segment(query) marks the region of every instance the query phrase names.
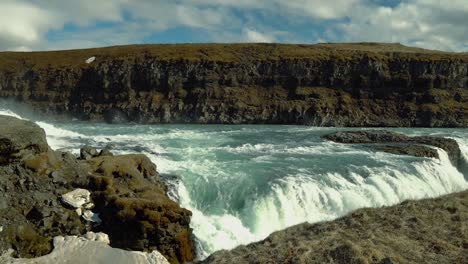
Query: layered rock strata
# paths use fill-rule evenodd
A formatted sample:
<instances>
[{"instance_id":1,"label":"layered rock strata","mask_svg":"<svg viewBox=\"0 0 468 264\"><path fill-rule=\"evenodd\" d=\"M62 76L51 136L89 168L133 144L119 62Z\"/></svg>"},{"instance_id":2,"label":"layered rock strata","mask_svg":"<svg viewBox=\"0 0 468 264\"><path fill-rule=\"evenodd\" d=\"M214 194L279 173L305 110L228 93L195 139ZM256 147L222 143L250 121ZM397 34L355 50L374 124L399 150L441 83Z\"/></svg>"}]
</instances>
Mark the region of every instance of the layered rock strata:
<instances>
[{"instance_id":1,"label":"layered rock strata","mask_svg":"<svg viewBox=\"0 0 468 264\"><path fill-rule=\"evenodd\" d=\"M253 123L315 125L324 126L414 126L437 127L468 127L468 54L450 53L411 48L396 44L361 43L355 44L284 45L276 44L198 44L125 46L84 50L24 53L0 53L0 98L23 102L49 114L66 115L85 120L105 120L109 122L177 123L223 123L230 124Z\"/></svg>"}]
</instances>

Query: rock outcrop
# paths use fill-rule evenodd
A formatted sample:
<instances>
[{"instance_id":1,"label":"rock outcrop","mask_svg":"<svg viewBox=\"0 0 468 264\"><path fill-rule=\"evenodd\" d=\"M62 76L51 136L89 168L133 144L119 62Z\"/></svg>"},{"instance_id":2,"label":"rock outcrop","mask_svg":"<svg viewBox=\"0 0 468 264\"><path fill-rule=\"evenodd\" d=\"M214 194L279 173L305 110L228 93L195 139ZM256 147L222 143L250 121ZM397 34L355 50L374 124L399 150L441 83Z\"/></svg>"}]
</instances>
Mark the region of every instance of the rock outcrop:
<instances>
[{"instance_id":1,"label":"rock outcrop","mask_svg":"<svg viewBox=\"0 0 468 264\"><path fill-rule=\"evenodd\" d=\"M417 201L408 201L396 206L383 208L361 209L333 221L314 224L303 223L274 233L264 240L244 246L240 246L232 250L216 252L200 263L334 263L338 264L361 263L389 264L394 263L468 263L468 234L467 230L468 216L468 191L453 194L435 199L429 199Z\"/></svg>"},{"instance_id":2,"label":"rock outcrop","mask_svg":"<svg viewBox=\"0 0 468 264\"><path fill-rule=\"evenodd\" d=\"M21 259L9 257L8 252L0 256L0 263L5 264L40 264L63 263L78 264L101 263L124 264L166 264L170 263L158 252L154 251L150 253L135 251L128 251L110 247L109 245L109 238L104 233L97 233L89 232L82 237L74 236L59 236L54 238L54 249L50 254L36 258L31 259L21 258Z\"/></svg>"},{"instance_id":3,"label":"rock outcrop","mask_svg":"<svg viewBox=\"0 0 468 264\"><path fill-rule=\"evenodd\" d=\"M35 257L44 255L52 251L52 237L68 235L80 235L90 231L104 231L109 235L111 246L132 250L151 251L158 249L171 263L182 263L193 260L195 255L190 225L191 212L182 208L166 196L166 187L160 178L155 165L144 155L122 155L114 156L108 151L101 154L89 147L82 148L83 159L79 159L72 154L51 150L47 144L44 131L38 126L31 122L10 117L0 116L0 193L0 252L12 248L16 257ZM82 202L74 203L72 197L76 189L76 194L92 194Z\"/></svg>"},{"instance_id":4,"label":"rock outcrop","mask_svg":"<svg viewBox=\"0 0 468 264\"><path fill-rule=\"evenodd\" d=\"M356 144L365 144L375 149L389 153L410 155L418 157L423 157L440 158L437 152L433 147L441 148L446 151L453 165L457 167L461 160L461 153L459 145L454 139L431 136L420 136L410 137L403 134L384 130L358 130L356 131L341 131L330 134L324 135L323 138L339 143Z\"/></svg>"},{"instance_id":5,"label":"rock outcrop","mask_svg":"<svg viewBox=\"0 0 468 264\"><path fill-rule=\"evenodd\" d=\"M0 53L0 98L23 102L49 114L68 115L82 119L112 122L178 123L225 123L229 124L250 123L291 124L330 126L414 126L437 127L468 127L468 54L450 53L411 48L396 44L360 43L356 44L283 45L279 44L198 44L125 46L84 50L24 53ZM86 62L89 57L95 57L91 63Z\"/></svg>"}]
</instances>

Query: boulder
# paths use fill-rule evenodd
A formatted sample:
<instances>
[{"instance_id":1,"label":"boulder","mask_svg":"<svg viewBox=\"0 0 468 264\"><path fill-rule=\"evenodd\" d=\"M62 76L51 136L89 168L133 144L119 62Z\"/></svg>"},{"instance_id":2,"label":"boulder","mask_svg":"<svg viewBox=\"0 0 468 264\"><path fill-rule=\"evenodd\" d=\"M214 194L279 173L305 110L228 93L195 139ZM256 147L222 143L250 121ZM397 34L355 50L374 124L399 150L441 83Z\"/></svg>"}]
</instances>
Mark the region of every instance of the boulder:
<instances>
[{"instance_id":1,"label":"boulder","mask_svg":"<svg viewBox=\"0 0 468 264\"><path fill-rule=\"evenodd\" d=\"M458 166L461 158L461 152L458 144L454 139L431 136L422 136L410 137L403 134L384 130L361 130L357 131L341 131L330 134L324 135L323 138L329 140L340 143L355 144L367 144L372 148L391 153L398 154L403 154L421 157L438 157L437 151L430 147L436 147L445 150L454 166ZM384 146L380 146L375 144L387 144Z\"/></svg>"},{"instance_id":2,"label":"boulder","mask_svg":"<svg viewBox=\"0 0 468 264\"><path fill-rule=\"evenodd\" d=\"M373 147L377 150L382 151L389 153L401 155L408 155L418 157L440 158L439 157L439 155L436 149L424 145L400 144L396 145L389 145L377 146Z\"/></svg>"},{"instance_id":3,"label":"boulder","mask_svg":"<svg viewBox=\"0 0 468 264\"><path fill-rule=\"evenodd\" d=\"M404 142L409 140L409 137L403 134L389 131L381 130L365 130L367 131L361 130L363 131L339 131L335 133L324 135L323 138L336 142L341 143L350 143L354 144L361 143L374 143L397 142Z\"/></svg>"},{"instance_id":4,"label":"boulder","mask_svg":"<svg viewBox=\"0 0 468 264\"><path fill-rule=\"evenodd\" d=\"M80 158L83 160L88 160L99 155L98 151L94 148L89 146L85 146L80 149Z\"/></svg>"},{"instance_id":5,"label":"boulder","mask_svg":"<svg viewBox=\"0 0 468 264\"><path fill-rule=\"evenodd\" d=\"M0 116L0 164L6 164L13 160L20 159L27 155L34 155L46 152L49 150L44 130L37 125L29 121L17 119L18 118L7 116Z\"/></svg>"},{"instance_id":6,"label":"boulder","mask_svg":"<svg viewBox=\"0 0 468 264\"><path fill-rule=\"evenodd\" d=\"M95 211L99 212L102 222L100 226L101 230L109 235L112 246L133 250L158 250L172 263L183 263L194 260L195 255L192 237L192 231L189 225L191 216L191 212L181 207L175 202L168 198L165 186L161 184L154 164L145 155L122 155L118 156L100 156L87 161L98 174L91 176L90 185L93 190L93 199L96 204Z\"/></svg>"}]
</instances>

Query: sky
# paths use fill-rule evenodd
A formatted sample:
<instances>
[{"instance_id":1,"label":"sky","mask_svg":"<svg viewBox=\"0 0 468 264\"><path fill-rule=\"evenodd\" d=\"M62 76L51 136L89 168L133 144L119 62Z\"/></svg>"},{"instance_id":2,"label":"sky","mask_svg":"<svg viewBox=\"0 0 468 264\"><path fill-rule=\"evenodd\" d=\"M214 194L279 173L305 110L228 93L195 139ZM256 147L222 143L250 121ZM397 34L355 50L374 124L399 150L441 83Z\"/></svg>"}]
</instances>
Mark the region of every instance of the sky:
<instances>
[{"instance_id":1,"label":"sky","mask_svg":"<svg viewBox=\"0 0 468 264\"><path fill-rule=\"evenodd\" d=\"M398 42L410 46L451 51L468 51L468 0L265 0L0 0L0 51L17 51L48 50L86 48L130 44L155 43L186 43L267 42L290 43L347 42Z\"/></svg>"}]
</instances>

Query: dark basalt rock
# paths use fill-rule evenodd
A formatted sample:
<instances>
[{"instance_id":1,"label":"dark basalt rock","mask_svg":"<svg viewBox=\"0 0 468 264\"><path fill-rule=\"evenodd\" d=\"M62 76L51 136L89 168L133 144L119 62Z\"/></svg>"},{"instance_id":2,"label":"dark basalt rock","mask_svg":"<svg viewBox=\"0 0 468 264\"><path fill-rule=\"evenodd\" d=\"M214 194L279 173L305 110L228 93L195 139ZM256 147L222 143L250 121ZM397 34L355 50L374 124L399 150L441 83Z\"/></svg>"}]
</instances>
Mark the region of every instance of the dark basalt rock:
<instances>
[{"instance_id":1,"label":"dark basalt rock","mask_svg":"<svg viewBox=\"0 0 468 264\"><path fill-rule=\"evenodd\" d=\"M22 120L8 116L0 116L0 164L4 164L14 160L20 159L25 156L29 155L33 155L46 152L49 150L46 139L44 130L37 125L28 121Z\"/></svg>"},{"instance_id":2,"label":"dark basalt rock","mask_svg":"<svg viewBox=\"0 0 468 264\"><path fill-rule=\"evenodd\" d=\"M86 120L106 121L112 123L131 122L154 123L215 123L238 124L244 123L293 124L323 126L345 126L380 127L385 126L468 127L468 55L415 49L393 44L313 45L241 44L195 44L191 45L155 45L116 47L88 50L62 51L30 54L14 53L0 53L0 98L16 99L48 114L69 115ZM91 55L96 57L96 61L90 64L83 63Z\"/></svg>"},{"instance_id":3,"label":"dark basalt rock","mask_svg":"<svg viewBox=\"0 0 468 264\"><path fill-rule=\"evenodd\" d=\"M335 133L324 135L323 138L336 142L341 143L350 143L355 144L360 143L358 144L365 143L375 143L398 142L404 142L409 140L409 137L403 134L384 130L369 130L367 131L339 131Z\"/></svg>"},{"instance_id":4,"label":"dark basalt rock","mask_svg":"<svg viewBox=\"0 0 468 264\"><path fill-rule=\"evenodd\" d=\"M85 146L81 148L80 149L80 158L83 160L88 160L94 157L95 157L99 156L99 152L94 148L89 146Z\"/></svg>"},{"instance_id":5,"label":"dark basalt rock","mask_svg":"<svg viewBox=\"0 0 468 264\"><path fill-rule=\"evenodd\" d=\"M0 116L1 156L6 163L0 164L0 234L0 252L10 248L15 249L15 255L21 257L36 257L49 253L52 248L52 238L59 235L80 235L90 231L103 231L109 234L113 246L128 249L150 251L156 249L169 259L170 263L181 263L192 261L195 255L192 238L192 231L189 226L191 213L168 198L166 194L166 187L159 177L154 164L145 155L134 155L112 156L109 151L104 151L100 156L94 148L88 146L81 149L82 159L77 159L72 153L53 151L48 147L44 131L34 123L13 118ZM99 224L85 221L71 208L61 203L61 195L77 188L90 189L95 205L94 212L99 213L103 221Z\"/></svg>"},{"instance_id":6,"label":"dark basalt rock","mask_svg":"<svg viewBox=\"0 0 468 264\"><path fill-rule=\"evenodd\" d=\"M421 145L411 145L406 144L402 145L393 145L375 146L374 148L377 150L389 153L401 155L408 155L418 157L440 158L439 157L439 155L436 149L427 146Z\"/></svg>"},{"instance_id":7,"label":"dark basalt rock","mask_svg":"<svg viewBox=\"0 0 468 264\"><path fill-rule=\"evenodd\" d=\"M124 123L128 122L129 118L127 114L123 111L120 109L113 108L103 112L103 117L105 122L106 121L107 123L116 124Z\"/></svg>"},{"instance_id":8,"label":"dark basalt rock","mask_svg":"<svg viewBox=\"0 0 468 264\"><path fill-rule=\"evenodd\" d=\"M380 145L370 145L372 148L390 153L410 155L420 157L438 157L437 151L429 146L440 148L446 151L452 163L457 167L461 159L461 152L458 143L453 139L430 136L423 136L409 137L403 134L384 130L362 130L360 131L341 131L323 136L323 138L329 140L340 143L357 144L367 144L396 143L392 145L385 144L384 146Z\"/></svg>"}]
</instances>

